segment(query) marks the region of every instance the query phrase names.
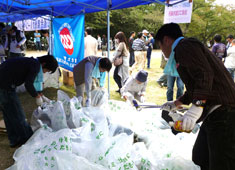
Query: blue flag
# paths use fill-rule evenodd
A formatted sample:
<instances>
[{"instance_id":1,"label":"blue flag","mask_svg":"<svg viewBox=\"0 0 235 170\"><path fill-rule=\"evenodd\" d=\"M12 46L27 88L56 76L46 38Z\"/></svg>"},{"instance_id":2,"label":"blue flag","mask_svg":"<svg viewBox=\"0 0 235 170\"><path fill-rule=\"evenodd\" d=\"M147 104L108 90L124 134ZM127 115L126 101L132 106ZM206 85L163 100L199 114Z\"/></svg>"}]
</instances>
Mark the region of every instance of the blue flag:
<instances>
[{"instance_id":1,"label":"blue flag","mask_svg":"<svg viewBox=\"0 0 235 170\"><path fill-rule=\"evenodd\" d=\"M81 61L84 57L84 14L82 14L75 17L67 18L57 18L53 19L52 24L54 36L54 47L53 54L56 58L58 62L59 66L60 66L68 70L72 71L74 66Z\"/></svg>"}]
</instances>

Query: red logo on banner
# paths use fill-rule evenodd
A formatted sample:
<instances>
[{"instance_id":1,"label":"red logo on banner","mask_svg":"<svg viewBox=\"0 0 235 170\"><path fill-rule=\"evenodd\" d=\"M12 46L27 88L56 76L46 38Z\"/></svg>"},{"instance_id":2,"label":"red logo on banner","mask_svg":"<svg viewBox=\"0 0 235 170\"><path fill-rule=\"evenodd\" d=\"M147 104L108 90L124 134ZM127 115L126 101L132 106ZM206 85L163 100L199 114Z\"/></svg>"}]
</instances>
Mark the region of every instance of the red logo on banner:
<instances>
[{"instance_id":1,"label":"red logo on banner","mask_svg":"<svg viewBox=\"0 0 235 170\"><path fill-rule=\"evenodd\" d=\"M68 28L64 27L60 32L60 39L63 46L65 50L68 54L68 55L72 55L74 50L73 42L72 38L70 34L70 32Z\"/></svg>"}]
</instances>

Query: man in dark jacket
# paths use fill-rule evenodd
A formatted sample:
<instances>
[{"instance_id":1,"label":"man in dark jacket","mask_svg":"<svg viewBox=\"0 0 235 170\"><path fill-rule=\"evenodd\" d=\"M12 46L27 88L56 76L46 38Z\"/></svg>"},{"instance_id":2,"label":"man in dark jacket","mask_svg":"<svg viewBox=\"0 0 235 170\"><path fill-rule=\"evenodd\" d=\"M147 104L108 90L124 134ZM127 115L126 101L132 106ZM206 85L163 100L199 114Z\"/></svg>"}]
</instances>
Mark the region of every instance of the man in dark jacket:
<instances>
[{"instance_id":1,"label":"man in dark jacket","mask_svg":"<svg viewBox=\"0 0 235 170\"><path fill-rule=\"evenodd\" d=\"M33 85L35 79L41 68L45 74L45 72L49 72L53 73L56 69L58 67L58 63L54 57L50 55L39 57L36 59L32 57L31 58L25 57L21 57L13 58L9 59L0 65L0 109L3 113L3 116L7 131L11 147L15 147L19 146L24 143L30 138L33 133L31 128L25 120L25 114L23 110L15 90L16 87L24 83L26 89L30 94L30 95L36 99L36 104L41 105L43 101L42 94L38 94Z\"/></svg>"},{"instance_id":2,"label":"man in dark jacket","mask_svg":"<svg viewBox=\"0 0 235 170\"><path fill-rule=\"evenodd\" d=\"M170 62L169 66L170 70L177 70L181 79L185 84L186 90L183 96L174 101L170 101L162 105L162 110L172 110L183 104L192 104L188 111L182 116L182 129L185 131L189 131L193 129L196 122L204 121L203 122L193 149L193 158L194 163L200 166L202 170L235 170L235 89L235 85L230 75L219 58L214 56L214 54L195 38L184 38L181 30L178 24L170 23L162 26L158 31L156 35L156 39L161 49Z\"/></svg>"}]
</instances>

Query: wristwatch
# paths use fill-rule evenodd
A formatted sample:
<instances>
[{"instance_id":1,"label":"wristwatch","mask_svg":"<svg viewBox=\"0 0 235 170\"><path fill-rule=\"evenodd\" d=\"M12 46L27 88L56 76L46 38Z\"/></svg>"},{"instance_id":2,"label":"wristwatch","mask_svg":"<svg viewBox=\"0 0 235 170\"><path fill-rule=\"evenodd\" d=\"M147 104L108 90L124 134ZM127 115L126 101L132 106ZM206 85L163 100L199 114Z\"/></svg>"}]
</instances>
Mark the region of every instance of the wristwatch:
<instances>
[{"instance_id":1,"label":"wristwatch","mask_svg":"<svg viewBox=\"0 0 235 170\"><path fill-rule=\"evenodd\" d=\"M200 100L194 99L192 103L198 107L204 107L206 103L206 100Z\"/></svg>"}]
</instances>

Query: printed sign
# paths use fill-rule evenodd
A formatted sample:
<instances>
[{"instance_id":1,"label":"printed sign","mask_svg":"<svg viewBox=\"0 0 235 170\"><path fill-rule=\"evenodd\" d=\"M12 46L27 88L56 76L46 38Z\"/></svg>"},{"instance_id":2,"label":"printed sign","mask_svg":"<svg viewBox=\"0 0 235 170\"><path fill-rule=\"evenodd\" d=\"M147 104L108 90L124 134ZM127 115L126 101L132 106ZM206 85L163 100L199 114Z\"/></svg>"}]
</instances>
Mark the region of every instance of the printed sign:
<instances>
[{"instance_id":1,"label":"printed sign","mask_svg":"<svg viewBox=\"0 0 235 170\"><path fill-rule=\"evenodd\" d=\"M173 22L174 23L190 23L191 21L192 10L193 2L184 1L186 2L181 2L175 5L168 7L169 6L165 6L164 20L164 24ZM176 2L178 1L173 1Z\"/></svg>"},{"instance_id":2,"label":"printed sign","mask_svg":"<svg viewBox=\"0 0 235 170\"><path fill-rule=\"evenodd\" d=\"M31 19L24 20L15 22L15 26L20 30L23 31L27 31L42 30L49 29L50 23L50 18L47 16L42 16L44 17L39 17Z\"/></svg>"},{"instance_id":3,"label":"printed sign","mask_svg":"<svg viewBox=\"0 0 235 170\"><path fill-rule=\"evenodd\" d=\"M79 15L73 18L57 18L53 19L52 24L54 36L54 49L53 54L56 58L60 66L70 71L72 71L74 66L84 58L84 14Z\"/></svg>"}]
</instances>

